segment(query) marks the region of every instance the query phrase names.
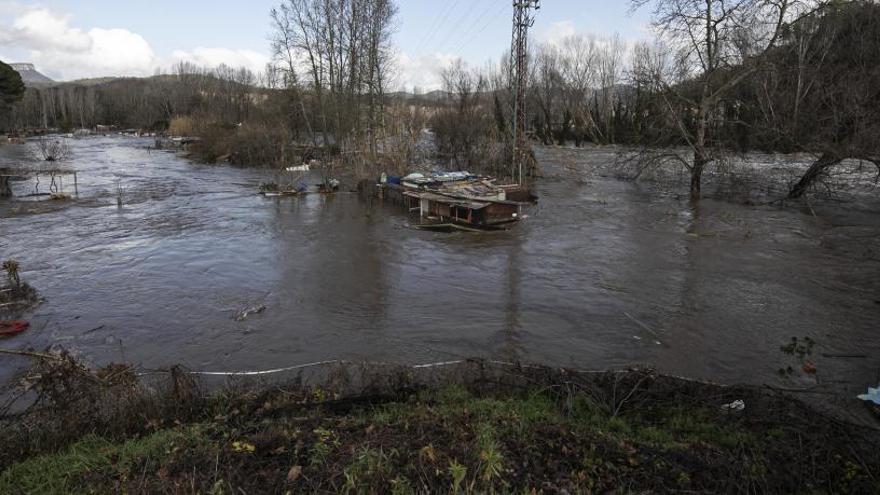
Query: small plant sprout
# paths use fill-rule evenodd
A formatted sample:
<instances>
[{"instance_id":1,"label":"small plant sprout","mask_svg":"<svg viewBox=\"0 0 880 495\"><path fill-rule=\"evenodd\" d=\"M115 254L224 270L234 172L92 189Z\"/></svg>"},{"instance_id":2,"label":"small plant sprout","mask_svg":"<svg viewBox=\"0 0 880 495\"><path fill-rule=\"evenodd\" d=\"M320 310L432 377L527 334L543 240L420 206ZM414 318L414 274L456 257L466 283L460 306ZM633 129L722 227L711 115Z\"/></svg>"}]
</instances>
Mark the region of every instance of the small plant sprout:
<instances>
[{"instance_id":1,"label":"small plant sprout","mask_svg":"<svg viewBox=\"0 0 880 495\"><path fill-rule=\"evenodd\" d=\"M124 203L124 189L120 179L115 180L117 204L118 208L122 208Z\"/></svg>"},{"instance_id":2,"label":"small plant sprout","mask_svg":"<svg viewBox=\"0 0 880 495\"><path fill-rule=\"evenodd\" d=\"M4 262L2 266L3 270L5 271L10 282L15 288L20 287L20 278L19 274L20 264L15 260L11 259Z\"/></svg>"}]
</instances>

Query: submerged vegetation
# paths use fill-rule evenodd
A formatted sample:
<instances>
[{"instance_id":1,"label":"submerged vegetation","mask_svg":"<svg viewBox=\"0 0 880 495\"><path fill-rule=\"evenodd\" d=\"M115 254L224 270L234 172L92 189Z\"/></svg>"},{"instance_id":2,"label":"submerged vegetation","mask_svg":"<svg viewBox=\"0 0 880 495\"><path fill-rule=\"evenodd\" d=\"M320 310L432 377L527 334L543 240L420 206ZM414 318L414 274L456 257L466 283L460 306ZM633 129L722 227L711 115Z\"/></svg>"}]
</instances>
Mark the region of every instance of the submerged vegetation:
<instances>
[{"instance_id":1,"label":"submerged vegetation","mask_svg":"<svg viewBox=\"0 0 880 495\"><path fill-rule=\"evenodd\" d=\"M406 368L374 374L364 394L346 395L341 376L351 381L353 368L331 371L336 378L321 387L286 386L249 389L238 387L205 396L183 369L173 369L168 379L142 388L131 369L116 364L92 374L65 356L55 355L28 377L38 396L28 413L7 417L0 427L6 440L0 450L0 492L11 493L127 492L246 493L320 492L427 493L541 492L546 493L674 491L776 493L817 491L867 493L878 490L876 432L837 422L792 399L755 389L717 386L664 377L648 371L590 374L478 362L463 363L457 371L474 378L456 381L447 376L428 389ZM743 403L744 409L724 405Z\"/></svg>"},{"instance_id":2,"label":"submerged vegetation","mask_svg":"<svg viewBox=\"0 0 880 495\"><path fill-rule=\"evenodd\" d=\"M0 283L0 319L9 315L16 315L27 309L37 302L39 297L35 289L21 280L20 271L20 265L18 261L11 259L2 262L2 269L6 276L7 284Z\"/></svg>"}]
</instances>

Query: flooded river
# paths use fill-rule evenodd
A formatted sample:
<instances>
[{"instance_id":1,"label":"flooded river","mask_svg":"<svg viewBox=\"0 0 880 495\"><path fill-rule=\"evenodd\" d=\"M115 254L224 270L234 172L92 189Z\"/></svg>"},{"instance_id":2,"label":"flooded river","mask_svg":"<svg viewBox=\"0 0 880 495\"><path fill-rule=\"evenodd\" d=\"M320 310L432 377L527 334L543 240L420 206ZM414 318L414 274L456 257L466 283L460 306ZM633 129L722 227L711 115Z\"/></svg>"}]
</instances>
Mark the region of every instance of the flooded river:
<instances>
[{"instance_id":1,"label":"flooded river","mask_svg":"<svg viewBox=\"0 0 880 495\"><path fill-rule=\"evenodd\" d=\"M182 363L193 369L216 371L260 370L328 359L421 363L480 356L591 369L643 365L696 378L800 388L822 387L849 399L877 380L880 369L880 208L868 202L814 204L814 213L795 207L753 206L708 199L693 207L685 198L652 187L578 172L612 156L606 152L580 152L574 166L562 167L554 150L538 151L547 176L536 185L541 202L513 231L481 234L424 232L409 228L409 218L399 208L375 203L369 208L356 194L267 200L254 194L265 175L261 171L194 164L167 152L148 152L146 139L99 138L72 142L74 158L67 166L78 170L80 199L75 205L0 201L0 258L20 260L24 278L47 300L26 317L34 323L31 332L1 343L7 348L62 346L94 364L125 360L151 369ZM802 361L779 350L794 337L815 339L815 377L801 373ZM19 163L21 148L0 147L0 166ZM266 310L238 321L240 310L261 306ZM125 207L116 206L116 181L124 188ZM20 364L15 358L1 358L6 371ZM779 374L790 365L795 373Z\"/></svg>"}]
</instances>

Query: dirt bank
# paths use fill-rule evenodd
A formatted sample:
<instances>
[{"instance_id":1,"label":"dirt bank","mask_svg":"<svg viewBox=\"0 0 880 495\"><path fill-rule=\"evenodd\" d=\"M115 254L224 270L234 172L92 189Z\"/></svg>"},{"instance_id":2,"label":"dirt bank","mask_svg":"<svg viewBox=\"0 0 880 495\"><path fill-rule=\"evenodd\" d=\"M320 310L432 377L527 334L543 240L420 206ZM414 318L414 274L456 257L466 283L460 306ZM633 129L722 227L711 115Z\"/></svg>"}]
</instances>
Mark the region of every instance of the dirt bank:
<instances>
[{"instance_id":1,"label":"dirt bank","mask_svg":"<svg viewBox=\"0 0 880 495\"><path fill-rule=\"evenodd\" d=\"M766 389L723 387L663 376L645 370L611 373L582 373L471 360L440 369L340 366L326 370L322 386L305 386L303 382L231 388L204 397L190 376L180 369L146 387L127 367L116 366L90 373L63 358L41 366L32 386L40 398L29 412L4 419L2 430L0 493L126 492L131 493L416 493L485 492L524 493L693 492L730 493L877 493L878 431L853 426L819 414L798 401Z\"/></svg>"}]
</instances>

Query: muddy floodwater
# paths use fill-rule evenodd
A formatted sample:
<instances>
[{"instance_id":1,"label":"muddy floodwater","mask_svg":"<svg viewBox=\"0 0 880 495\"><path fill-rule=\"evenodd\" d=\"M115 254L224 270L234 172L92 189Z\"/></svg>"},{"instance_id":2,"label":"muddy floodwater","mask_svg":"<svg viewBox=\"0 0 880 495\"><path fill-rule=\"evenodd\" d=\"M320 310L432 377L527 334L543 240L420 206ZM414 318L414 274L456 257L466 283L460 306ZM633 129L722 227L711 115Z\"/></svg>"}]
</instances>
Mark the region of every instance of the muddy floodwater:
<instances>
[{"instance_id":1,"label":"muddy floodwater","mask_svg":"<svg viewBox=\"0 0 880 495\"><path fill-rule=\"evenodd\" d=\"M23 278L39 290L46 302L24 316L34 324L28 333L0 343L4 348L64 347L94 365L123 360L151 369L182 363L193 369L212 371L261 370L330 359L424 363L476 356L593 369L649 364L669 373L729 383L767 384L852 400L870 384L876 385L880 368L880 207L867 196L859 201L816 201L812 208L746 205L735 201L706 199L695 207L685 197L644 182L630 183L588 172L591 166L613 159L611 151L584 151L574 155L539 149L538 157L547 176L536 184L541 201L513 231L481 234L421 232L410 227L411 219L395 205L369 204L355 194L269 199L254 194L266 174L258 170L194 164L169 152L147 151L151 141L131 138L98 138L72 141L74 159L66 167L78 170L80 199L72 204L0 200L0 258L20 260ZM816 341L812 355L803 358L780 351L794 337ZM0 147L0 166L19 165L25 153L18 146ZM6 374L22 364L17 357L0 360ZM117 180L124 191L124 207L116 207ZM15 182L16 193L27 193L33 182ZM802 371L807 359L818 368L815 376ZM243 309L266 307L241 319Z\"/></svg>"}]
</instances>

